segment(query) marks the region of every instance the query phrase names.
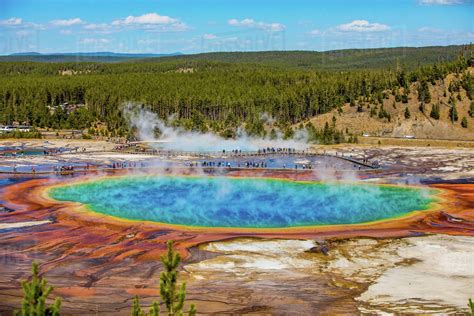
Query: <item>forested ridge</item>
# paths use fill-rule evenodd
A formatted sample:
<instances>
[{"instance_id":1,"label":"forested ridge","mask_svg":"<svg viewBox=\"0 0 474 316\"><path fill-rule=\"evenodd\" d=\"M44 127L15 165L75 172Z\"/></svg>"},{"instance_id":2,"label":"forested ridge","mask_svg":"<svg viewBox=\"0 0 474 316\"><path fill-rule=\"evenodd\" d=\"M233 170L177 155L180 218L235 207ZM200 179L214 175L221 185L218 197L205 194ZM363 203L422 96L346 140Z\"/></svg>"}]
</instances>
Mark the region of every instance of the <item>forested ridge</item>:
<instances>
[{"instance_id":1,"label":"forested ridge","mask_svg":"<svg viewBox=\"0 0 474 316\"><path fill-rule=\"evenodd\" d=\"M186 61L242 63L251 63L275 67L314 70L335 70L389 68L395 69L398 65L410 70L423 65L452 60L458 56L459 52L466 49L466 45L454 45L450 46L412 47L379 48L373 49L355 49L335 50L319 52L315 51L270 51L248 52L217 52L183 55L178 53L151 57L144 54L117 54L104 52L92 53L47 54L27 53L4 56L0 56L0 62L6 61L15 62L27 61L34 62L50 62L54 63L67 62L91 62L114 63L121 62L136 63L147 62L151 63L164 62L181 62Z\"/></svg>"},{"instance_id":2,"label":"forested ridge","mask_svg":"<svg viewBox=\"0 0 474 316\"><path fill-rule=\"evenodd\" d=\"M433 46L431 47L403 47L368 49L354 49L336 50L320 52L310 51L274 51L252 52L224 52L206 53L190 55L180 55L160 58L164 61L178 61L182 60L193 61L212 61L242 63L253 63L282 68L289 68L313 70L336 70L345 71L349 69L384 69L401 67L410 70L420 66L433 63L454 60L461 52L468 48L464 46ZM155 57L136 61L137 62L152 62L157 60Z\"/></svg>"},{"instance_id":3,"label":"forested ridge","mask_svg":"<svg viewBox=\"0 0 474 316\"><path fill-rule=\"evenodd\" d=\"M462 47L451 59L427 64L413 68L401 66L396 67L348 68L344 71L299 69L292 66L287 66L245 62L229 62L200 60L184 56L142 61L114 63L94 63L90 62L68 63L0 62L0 124L9 124L16 122L29 124L37 127L87 129L93 134L95 123L102 122L107 125L107 136L123 136L130 132L122 111L123 103L130 102L139 104L156 113L163 119L174 117L173 124L189 129L202 131L211 130L227 137L233 137L238 126L244 126L249 134L264 135L262 114L266 113L276 120L276 126L283 131L288 130L290 125L306 120L314 116L362 99L376 103L391 93L403 98L410 83L419 82L422 90L428 85L444 78L449 73L463 73L469 65L473 47ZM70 114L59 108L52 114L48 106L56 106L65 102L86 104ZM466 75L461 84L472 89L472 78ZM293 59L290 51L287 59Z\"/></svg>"}]
</instances>

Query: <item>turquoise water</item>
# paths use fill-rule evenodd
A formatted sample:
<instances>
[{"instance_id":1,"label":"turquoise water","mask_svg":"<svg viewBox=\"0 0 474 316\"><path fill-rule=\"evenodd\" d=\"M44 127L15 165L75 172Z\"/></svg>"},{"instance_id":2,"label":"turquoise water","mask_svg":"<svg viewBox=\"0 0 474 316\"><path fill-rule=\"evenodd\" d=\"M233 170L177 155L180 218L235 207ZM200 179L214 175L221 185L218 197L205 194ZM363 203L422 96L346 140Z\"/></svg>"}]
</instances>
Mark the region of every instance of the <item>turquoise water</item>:
<instances>
[{"instance_id":1,"label":"turquoise water","mask_svg":"<svg viewBox=\"0 0 474 316\"><path fill-rule=\"evenodd\" d=\"M150 221L190 226L221 227L267 228L362 223L400 216L415 210L426 210L434 199L432 191L416 188L356 184L297 182L273 179L251 178L185 177L176 176L169 177L148 176L144 177L127 177L109 178L52 188L49 195L56 200L80 202L89 206L93 211L126 219Z\"/></svg>"}]
</instances>

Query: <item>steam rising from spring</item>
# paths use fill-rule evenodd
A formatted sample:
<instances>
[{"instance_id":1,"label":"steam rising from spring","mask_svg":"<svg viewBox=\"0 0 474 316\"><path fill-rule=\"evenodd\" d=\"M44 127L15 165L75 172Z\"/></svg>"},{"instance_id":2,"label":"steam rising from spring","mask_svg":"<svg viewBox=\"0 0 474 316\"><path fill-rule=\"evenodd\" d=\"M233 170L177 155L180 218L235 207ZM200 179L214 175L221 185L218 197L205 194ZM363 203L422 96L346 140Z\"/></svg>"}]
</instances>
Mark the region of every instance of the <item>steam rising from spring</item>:
<instances>
[{"instance_id":1,"label":"steam rising from spring","mask_svg":"<svg viewBox=\"0 0 474 316\"><path fill-rule=\"evenodd\" d=\"M261 148L271 147L290 148L294 148L300 150L307 148L307 136L306 131L302 130L297 131L292 139L283 139L281 133L277 133L277 139L262 138L252 137L246 134L244 130L239 130L235 139L225 139L211 132L203 133L185 130L182 128L169 126L154 113L131 103L126 103L123 109L125 116L131 127L136 128L139 140L154 143L158 146L165 149L172 150L203 152L239 150L246 151L255 151ZM266 113L263 117L267 121L272 119ZM160 137L154 136L157 129L161 132Z\"/></svg>"}]
</instances>

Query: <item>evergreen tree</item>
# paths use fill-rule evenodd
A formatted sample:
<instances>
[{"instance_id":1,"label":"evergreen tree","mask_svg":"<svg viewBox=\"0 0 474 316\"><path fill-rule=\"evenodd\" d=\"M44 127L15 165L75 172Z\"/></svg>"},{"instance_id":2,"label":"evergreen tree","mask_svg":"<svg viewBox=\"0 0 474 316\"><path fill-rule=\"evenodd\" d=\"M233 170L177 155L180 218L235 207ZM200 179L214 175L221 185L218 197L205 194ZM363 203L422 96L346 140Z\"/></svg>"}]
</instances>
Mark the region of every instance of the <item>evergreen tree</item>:
<instances>
[{"instance_id":1,"label":"evergreen tree","mask_svg":"<svg viewBox=\"0 0 474 316\"><path fill-rule=\"evenodd\" d=\"M474 79L470 73L468 72L466 73L465 73L462 85L466 92L466 94L470 100L472 100L474 96Z\"/></svg>"},{"instance_id":2,"label":"evergreen tree","mask_svg":"<svg viewBox=\"0 0 474 316\"><path fill-rule=\"evenodd\" d=\"M149 316L159 316L160 312L160 307L158 302L156 301L154 301L150 309ZM191 305L190 312L189 314L192 315L196 314L191 314L191 310L194 310L195 312L195 306L193 305Z\"/></svg>"},{"instance_id":3,"label":"evergreen tree","mask_svg":"<svg viewBox=\"0 0 474 316\"><path fill-rule=\"evenodd\" d=\"M329 126L328 122L326 122L323 130L322 139L323 144L330 144L332 139L332 135L333 133Z\"/></svg>"},{"instance_id":4,"label":"evergreen tree","mask_svg":"<svg viewBox=\"0 0 474 316\"><path fill-rule=\"evenodd\" d=\"M375 116L377 112L376 111L376 107L371 107L370 110L370 117L371 117Z\"/></svg>"},{"instance_id":5,"label":"evergreen tree","mask_svg":"<svg viewBox=\"0 0 474 316\"><path fill-rule=\"evenodd\" d=\"M411 114L408 107L406 107L404 114L405 118L408 119L411 117Z\"/></svg>"},{"instance_id":6,"label":"evergreen tree","mask_svg":"<svg viewBox=\"0 0 474 316\"><path fill-rule=\"evenodd\" d=\"M293 137L294 133L293 129L289 126L284 129L283 139L284 137L285 141L287 139L291 139Z\"/></svg>"},{"instance_id":7,"label":"evergreen tree","mask_svg":"<svg viewBox=\"0 0 474 316\"><path fill-rule=\"evenodd\" d=\"M400 87L402 87L406 89L408 88L408 83L407 76L404 70L403 70L399 72L398 72L397 76L397 80Z\"/></svg>"},{"instance_id":8,"label":"evergreen tree","mask_svg":"<svg viewBox=\"0 0 474 316\"><path fill-rule=\"evenodd\" d=\"M192 125L191 130L193 131L197 131L203 133L207 132L208 130L207 125L206 125L204 116L198 111L196 111L192 117L191 119Z\"/></svg>"},{"instance_id":9,"label":"evergreen tree","mask_svg":"<svg viewBox=\"0 0 474 316\"><path fill-rule=\"evenodd\" d=\"M269 137L271 140L276 140L277 138L277 134L274 128L272 128L270 132Z\"/></svg>"},{"instance_id":10,"label":"evergreen tree","mask_svg":"<svg viewBox=\"0 0 474 316\"><path fill-rule=\"evenodd\" d=\"M263 121L260 119L255 118L253 119L252 119L248 122L247 123L245 128L248 135L253 136L257 136L264 137L265 135L265 131Z\"/></svg>"},{"instance_id":11,"label":"evergreen tree","mask_svg":"<svg viewBox=\"0 0 474 316\"><path fill-rule=\"evenodd\" d=\"M381 119L385 117L385 112L383 106L382 106L380 110L379 108L378 117Z\"/></svg>"},{"instance_id":12,"label":"evergreen tree","mask_svg":"<svg viewBox=\"0 0 474 316\"><path fill-rule=\"evenodd\" d=\"M392 121L391 120L391 116L390 113L387 112L384 107L383 104L382 104L378 114L378 116L380 119L387 118L388 122Z\"/></svg>"},{"instance_id":13,"label":"evergreen tree","mask_svg":"<svg viewBox=\"0 0 474 316\"><path fill-rule=\"evenodd\" d=\"M431 101L431 95L429 89L428 84L426 80L422 80L418 87L418 98L420 102L425 103L430 103Z\"/></svg>"},{"instance_id":14,"label":"evergreen tree","mask_svg":"<svg viewBox=\"0 0 474 316\"><path fill-rule=\"evenodd\" d=\"M168 311L168 316L183 316L183 311L182 311L186 294L186 284L184 281L179 288L177 284L178 274L177 269L181 260L179 254L174 252L173 247L173 241L169 240L167 243L167 253L161 257L161 261L165 269L160 276L160 296ZM148 314L141 307L139 297L135 296L132 307L131 316L159 316L160 312L160 304L156 301L153 302ZM195 304L191 304L188 313L189 316L194 316L196 312Z\"/></svg>"},{"instance_id":15,"label":"evergreen tree","mask_svg":"<svg viewBox=\"0 0 474 316\"><path fill-rule=\"evenodd\" d=\"M401 99L402 103L406 104L406 102L407 104L409 99L408 94L404 93L401 97Z\"/></svg>"},{"instance_id":16,"label":"evergreen tree","mask_svg":"<svg viewBox=\"0 0 474 316\"><path fill-rule=\"evenodd\" d=\"M197 312L196 308L194 304L191 304L188 313L189 316L195 316Z\"/></svg>"},{"instance_id":17,"label":"evergreen tree","mask_svg":"<svg viewBox=\"0 0 474 316\"><path fill-rule=\"evenodd\" d=\"M56 298L55 303L46 308L46 300L53 289L53 286L48 286L46 279L42 277L39 277L39 271L37 262L32 262L32 276L30 281L23 281L22 286L24 293L21 310L19 311L15 311L14 315L19 316L60 316L61 299Z\"/></svg>"},{"instance_id":18,"label":"evergreen tree","mask_svg":"<svg viewBox=\"0 0 474 316\"><path fill-rule=\"evenodd\" d=\"M419 109L421 113L425 113L425 106L424 102L421 102L419 106Z\"/></svg>"},{"instance_id":19,"label":"evergreen tree","mask_svg":"<svg viewBox=\"0 0 474 316\"><path fill-rule=\"evenodd\" d=\"M431 117L434 119L439 120L440 116L440 113L439 104L433 104L430 114L430 118Z\"/></svg>"},{"instance_id":20,"label":"evergreen tree","mask_svg":"<svg viewBox=\"0 0 474 316\"><path fill-rule=\"evenodd\" d=\"M160 295L167 309L169 316L173 316L182 315L182 311L186 294L186 282L182 283L180 288L178 289L177 281L178 273L177 269L181 260L179 253L175 253L173 249L173 241L167 241L167 254L161 257L161 261L165 269L161 274L160 279ZM189 311L190 316L195 314L195 308L192 304Z\"/></svg>"},{"instance_id":21,"label":"evergreen tree","mask_svg":"<svg viewBox=\"0 0 474 316\"><path fill-rule=\"evenodd\" d=\"M458 121L458 115L457 111L456 106L457 105L453 104L450 109L449 114L449 118L451 121L452 122Z\"/></svg>"},{"instance_id":22,"label":"evergreen tree","mask_svg":"<svg viewBox=\"0 0 474 316\"><path fill-rule=\"evenodd\" d=\"M140 305L139 297L137 296L135 296L132 307L131 316L145 316L146 314L142 309Z\"/></svg>"},{"instance_id":23,"label":"evergreen tree","mask_svg":"<svg viewBox=\"0 0 474 316\"><path fill-rule=\"evenodd\" d=\"M474 101L471 101L470 105L469 114L473 119L474 117Z\"/></svg>"},{"instance_id":24,"label":"evergreen tree","mask_svg":"<svg viewBox=\"0 0 474 316\"><path fill-rule=\"evenodd\" d=\"M461 122L461 126L464 128L468 128L468 122L466 117L463 117L462 121Z\"/></svg>"},{"instance_id":25,"label":"evergreen tree","mask_svg":"<svg viewBox=\"0 0 474 316\"><path fill-rule=\"evenodd\" d=\"M147 313L142 309L140 304L140 300L138 296L135 296L133 303L131 312L131 316L159 316L160 312L160 307L158 302L156 301L153 302L151 307L149 313Z\"/></svg>"},{"instance_id":26,"label":"evergreen tree","mask_svg":"<svg viewBox=\"0 0 474 316\"><path fill-rule=\"evenodd\" d=\"M402 98L398 91L397 91L395 95L395 102L401 102L402 100Z\"/></svg>"}]
</instances>

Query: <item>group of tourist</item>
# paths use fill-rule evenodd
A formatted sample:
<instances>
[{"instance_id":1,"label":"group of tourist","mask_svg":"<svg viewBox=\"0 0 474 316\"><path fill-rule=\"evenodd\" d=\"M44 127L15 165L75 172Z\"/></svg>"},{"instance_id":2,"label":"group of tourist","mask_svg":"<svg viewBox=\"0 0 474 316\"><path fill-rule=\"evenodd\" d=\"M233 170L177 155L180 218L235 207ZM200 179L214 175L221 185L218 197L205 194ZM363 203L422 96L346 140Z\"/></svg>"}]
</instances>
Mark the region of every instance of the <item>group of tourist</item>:
<instances>
[{"instance_id":1,"label":"group of tourist","mask_svg":"<svg viewBox=\"0 0 474 316\"><path fill-rule=\"evenodd\" d=\"M296 170L299 168L304 170L309 169L309 170L313 169L313 168L312 164L308 163L306 164L299 164L301 165L295 164L294 167Z\"/></svg>"},{"instance_id":2,"label":"group of tourist","mask_svg":"<svg viewBox=\"0 0 474 316\"><path fill-rule=\"evenodd\" d=\"M279 154L277 153L284 154L293 154L297 153L295 148L273 147L267 147L265 148L261 148L257 149L257 153L260 154ZM231 153L235 155L242 154L242 150L238 149L235 149L230 151ZM230 152L223 149L221 154L226 154L226 152Z\"/></svg>"},{"instance_id":3,"label":"group of tourist","mask_svg":"<svg viewBox=\"0 0 474 316\"><path fill-rule=\"evenodd\" d=\"M30 149L23 149L15 151L2 152L1 155L9 155L13 157L21 156L36 155L41 154L41 151L44 156L51 155L66 153L67 152L72 153L85 152L87 148L83 147L84 148L78 147L74 147L76 148L52 148L40 150L34 148Z\"/></svg>"},{"instance_id":4,"label":"group of tourist","mask_svg":"<svg viewBox=\"0 0 474 316\"><path fill-rule=\"evenodd\" d=\"M31 166L30 168L30 172L32 173L36 173L36 166ZM13 173L17 173L18 172L17 167L17 165L13 165L12 170Z\"/></svg>"},{"instance_id":5,"label":"group of tourist","mask_svg":"<svg viewBox=\"0 0 474 316\"><path fill-rule=\"evenodd\" d=\"M266 147L268 148L258 149L257 153L258 151L259 155L261 153L265 154L276 153L296 154L296 149L294 148L284 148Z\"/></svg>"},{"instance_id":6,"label":"group of tourist","mask_svg":"<svg viewBox=\"0 0 474 316\"><path fill-rule=\"evenodd\" d=\"M242 152L242 150L238 149L233 149L235 150L231 150L232 154L241 154ZM223 151L222 149L223 154L227 153L226 152L225 148Z\"/></svg>"},{"instance_id":7,"label":"group of tourist","mask_svg":"<svg viewBox=\"0 0 474 316\"><path fill-rule=\"evenodd\" d=\"M143 162L139 163L135 162L113 162L111 166L112 169L125 169L130 168L145 167L145 165Z\"/></svg>"},{"instance_id":8,"label":"group of tourist","mask_svg":"<svg viewBox=\"0 0 474 316\"><path fill-rule=\"evenodd\" d=\"M113 150L117 150L118 151L128 149L132 147L135 147L136 149L136 145L135 144L131 144L127 143L128 144L121 144L114 146Z\"/></svg>"},{"instance_id":9,"label":"group of tourist","mask_svg":"<svg viewBox=\"0 0 474 316\"><path fill-rule=\"evenodd\" d=\"M199 166L207 168L232 168L230 167L239 168L268 168L268 163L265 161L249 161L241 162L237 161L232 163L227 161L203 161L199 162L185 162L184 165L188 167L199 167ZM301 169L305 170L308 169L312 169L313 167L311 163L300 164L296 163L293 168L297 170ZM287 167L286 163L283 163L281 168L286 169Z\"/></svg>"},{"instance_id":10,"label":"group of tourist","mask_svg":"<svg viewBox=\"0 0 474 316\"><path fill-rule=\"evenodd\" d=\"M49 148L51 149L47 149L43 150L43 154L46 155L56 154L64 152L62 148Z\"/></svg>"},{"instance_id":11,"label":"group of tourist","mask_svg":"<svg viewBox=\"0 0 474 316\"><path fill-rule=\"evenodd\" d=\"M74 166L72 165L63 165L59 166L56 166L55 165L54 170L56 173L69 172L73 172L74 170Z\"/></svg>"},{"instance_id":12,"label":"group of tourist","mask_svg":"<svg viewBox=\"0 0 474 316\"><path fill-rule=\"evenodd\" d=\"M236 162L233 167L240 168L244 167L247 168L267 168L268 166L266 162L262 161L256 162L247 161L244 163ZM201 167L208 167L206 168L213 167L221 168L224 167L231 168L232 166L231 162L223 161L203 161L199 163ZM185 166L189 166L191 167L195 166L199 166L197 162L195 163L185 163Z\"/></svg>"}]
</instances>

